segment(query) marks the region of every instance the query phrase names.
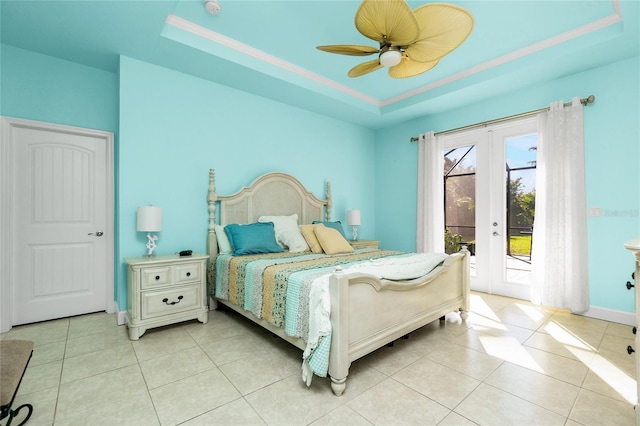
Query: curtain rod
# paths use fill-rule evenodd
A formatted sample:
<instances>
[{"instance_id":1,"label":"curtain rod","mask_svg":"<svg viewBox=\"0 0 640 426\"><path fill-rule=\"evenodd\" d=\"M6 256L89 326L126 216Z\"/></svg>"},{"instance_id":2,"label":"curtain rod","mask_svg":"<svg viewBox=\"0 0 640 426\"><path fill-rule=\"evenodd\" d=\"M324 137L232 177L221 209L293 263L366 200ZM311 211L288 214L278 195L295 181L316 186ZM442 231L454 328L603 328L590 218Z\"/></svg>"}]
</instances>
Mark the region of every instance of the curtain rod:
<instances>
[{"instance_id":1,"label":"curtain rod","mask_svg":"<svg viewBox=\"0 0 640 426\"><path fill-rule=\"evenodd\" d=\"M465 126L434 133L437 135L442 135L478 127L485 127L488 125L505 121L517 118L519 118L539 113L539 112L548 111L550 107L546 107L531 111L522 113L500 118L482 122L477 123ZM590 95L586 98L580 99L580 103L585 106L594 102L596 97L594 95ZM417 142L419 139L419 137L411 137L409 142ZM573 103L569 102L564 104L564 106L569 106Z\"/></svg>"}]
</instances>

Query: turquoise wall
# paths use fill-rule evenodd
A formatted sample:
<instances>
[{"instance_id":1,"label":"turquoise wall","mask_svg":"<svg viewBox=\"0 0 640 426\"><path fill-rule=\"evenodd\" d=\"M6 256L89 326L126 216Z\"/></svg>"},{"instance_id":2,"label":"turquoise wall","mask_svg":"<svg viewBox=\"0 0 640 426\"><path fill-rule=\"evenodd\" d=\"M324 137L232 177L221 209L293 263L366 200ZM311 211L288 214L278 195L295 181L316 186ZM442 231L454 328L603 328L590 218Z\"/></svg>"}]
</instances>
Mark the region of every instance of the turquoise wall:
<instances>
[{"instance_id":1,"label":"turquoise wall","mask_svg":"<svg viewBox=\"0 0 640 426\"><path fill-rule=\"evenodd\" d=\"M277 170L294 174L318 196L323 196L325 179L332 180L335 219L345 221L346 208L362 209L361 238L379 238L386 249L413 250L415 245L416 144L409 143L409 138L429 129L438 131L539 108L556 99L595 94L596 103L585 108L585 125L588 205L602 207L603 217L589 219L588 226L592 306L634 312L632 298L624 286L632 269L631 257L621 244L640 233L640 202L638 162L640 158L639 105L639 61L637 57L436 115L426 116L376 132L125 57L121 58L119 75L1 44L0 115L111 131L116 134L116 297L121 310L126 308L126 277L122 257L143 255L146 237L135 232L135 211L138 205L152 203L164 208L164 229L159 235L158 253L171 253L182 249L205 250L207 222L206 199L208 168L216 168L218 192L230 194L265 172Z\"/></svg>"},{"instance_id":2,"label":"turquoise wall","mask_svg":"<svg viewBox=\"0 0 640 426\"><path fill-rule=\"evenodd\" d=\"M117 79L116 74L2 44L0 49L2 59L1 82L0 114L6 116L102 130L117 133Z\"/></svg>"},{"instance_id":3,"label":"turquoise wall","mask_svg":"<svg viewBox=\"0 0 640 426\"><path fill-rule=\"evenodd\" d=\"M568 102L574 96L585 97L594 94L597 101L585 108L585 152L588 206L601 207L603 216L588 218L588 242L591 306L630 312L635 312L633 295L624 287L633 269L633 257L622 245L628 240L640 235L640 173L638 167L640 160L640 102L639 57L631 59L534 86L502 96L469 105L462 108L424 117L376 132L376 236L388 249L415 250L417 163L417 144L409 142L409 138L429 130L440 131L541 108L554 100L563 99Z\"/></svg>"},{"instance_id":4,"label":"turquoise wall","mask_svg":"<svg viewBox=\"0 0 640 426\"><path fill-rule=\"evenodd\" d=\"M207 197L209 168L216 169L216 189L221 194L231 194L266 172L281 171L294 175L318 197L324 197L326 179L331 180L333 205L332 218L346 223L346 209L354 207L362 210L361 238L375 237L375 200L373 131L177 72L125 57L120 58L120 84L119 207L117 213L120 225L117 241L121 258L146 254L146 236L135 231L136 207L150 203L163 208L163 229L159 236L157 253L172 253L184 249L205 252L208 221ZM117 299L121 309L125 309L126 269L122 263L117 275Z\"/></svg>"}]
</instances>

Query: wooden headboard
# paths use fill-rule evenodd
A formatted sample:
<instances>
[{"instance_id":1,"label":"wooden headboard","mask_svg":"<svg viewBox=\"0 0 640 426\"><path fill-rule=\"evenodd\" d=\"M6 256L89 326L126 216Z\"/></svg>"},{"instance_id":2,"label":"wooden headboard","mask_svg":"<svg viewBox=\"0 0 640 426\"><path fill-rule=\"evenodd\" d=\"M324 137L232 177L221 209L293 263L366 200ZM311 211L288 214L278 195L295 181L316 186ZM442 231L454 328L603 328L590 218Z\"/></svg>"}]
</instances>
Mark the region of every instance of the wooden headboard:
<instances>
[{"instance_id":1,"label":"wooden headboard","mask_svg":"<svg viewBox=\"0 0 640 426\"><path fill-rule=\"evenodd\" d=\"M258 218L265 215L291 215L297 212L300 224L309 224L316 220L331 220L331 189L330 182L326 182L326 199L322 200L316 197L309 191L294 177L285 173L275 172L265 174L255 180L248 186L231 195L218 195L215 188L215 170L210 168L208 198L209 220L207 248L212 260L218 255L218 248L215 231L215 224L218 223L223 226L232 223L245 224L257 222ZM216 221L216 211L219 211L219 221Z\"/></svg>"}]
</instances>

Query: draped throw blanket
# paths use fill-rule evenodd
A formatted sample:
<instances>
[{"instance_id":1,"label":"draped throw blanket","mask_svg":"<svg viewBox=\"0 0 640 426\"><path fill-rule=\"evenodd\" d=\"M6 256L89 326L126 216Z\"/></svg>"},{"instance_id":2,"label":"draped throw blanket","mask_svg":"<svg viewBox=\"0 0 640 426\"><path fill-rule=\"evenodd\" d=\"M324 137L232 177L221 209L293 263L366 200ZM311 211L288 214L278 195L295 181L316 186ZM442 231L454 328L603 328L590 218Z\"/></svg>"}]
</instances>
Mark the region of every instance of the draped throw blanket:
<instances>
[{"instance_id":1,"label":"draped throw blanket","mask_svg":"<svg viewBox=\"0 0 640 426\"><path fill-rule=\"evenodd\" d=\"M328 368L329 345L331 334L331 325L330 320L331 306L329 290L329 274L324 274L314 280L309 297L310 314L307 344L303 356L302 375L306 384L310 385L313 373L324 377ZM424 276L428 274L444 262L448 255L441 253L420 253L418 254L406 254L399 256L392 256L355 264L346 268L342 272L347 274L357 272L366 273L374 276L379 279L394 280L410 280Z\"/></svg>"}]
</instances>

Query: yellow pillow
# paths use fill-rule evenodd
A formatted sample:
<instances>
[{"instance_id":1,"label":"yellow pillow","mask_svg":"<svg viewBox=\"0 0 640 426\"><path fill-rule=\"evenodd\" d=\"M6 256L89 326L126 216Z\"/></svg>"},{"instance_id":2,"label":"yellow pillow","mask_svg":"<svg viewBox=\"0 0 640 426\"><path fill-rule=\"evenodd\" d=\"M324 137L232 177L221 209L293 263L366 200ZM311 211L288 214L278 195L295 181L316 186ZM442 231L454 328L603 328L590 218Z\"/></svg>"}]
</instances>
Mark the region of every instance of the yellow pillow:
<instances>
[{"instance_id":1,"label":"yellow pillow","mask_svg":"<svg viewBox=\"0 0 640 426\"><path fill-rule=\"evenodd\" d=\"M350 253L354 252L354 249L342 235L339 231L333 228L323 226L315 228L314 229L315 234L324 252L330 255L344 253Z\"/></svg>"},{"instance_id":2,"label":"yellow pillow","mask_svg":"<svg viewBox=\"0 0 640 426\"><path fill-rule=\"evenodd\" d=\"M299 228L304 238L312 252L313 253L318 254L323 252L322 248L314 232L314 227L324 227L324 225L303 225Z\"/></svg>"}]
</instances>

